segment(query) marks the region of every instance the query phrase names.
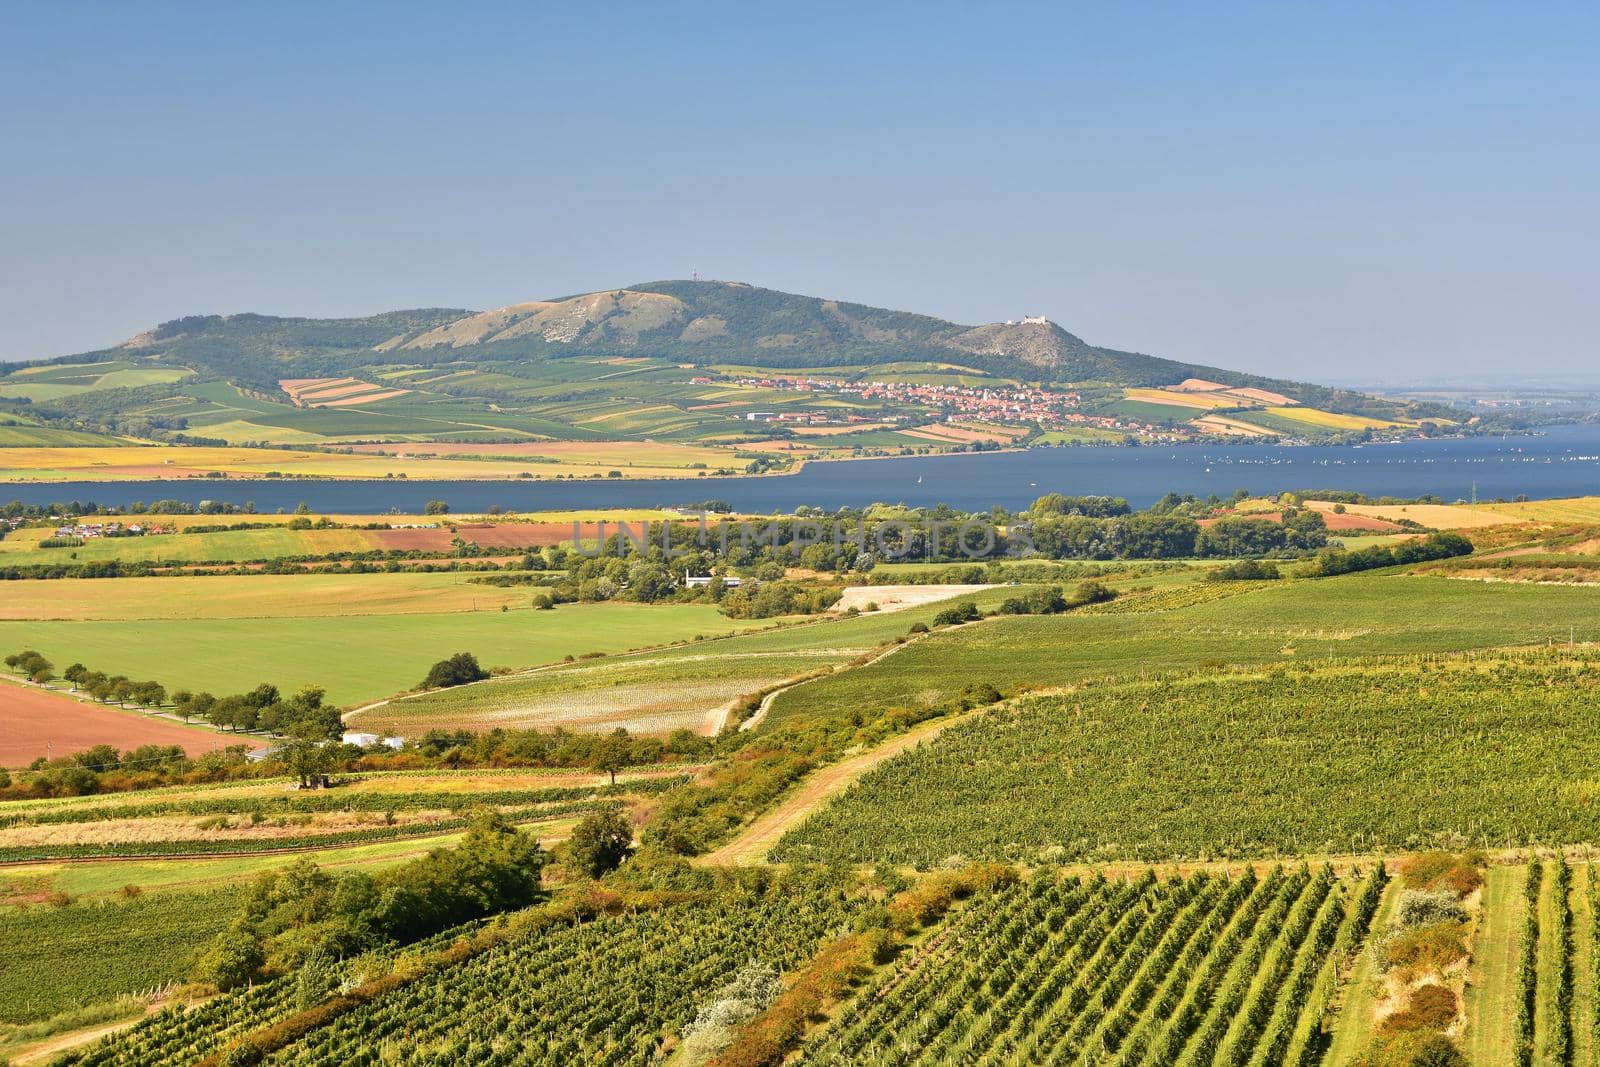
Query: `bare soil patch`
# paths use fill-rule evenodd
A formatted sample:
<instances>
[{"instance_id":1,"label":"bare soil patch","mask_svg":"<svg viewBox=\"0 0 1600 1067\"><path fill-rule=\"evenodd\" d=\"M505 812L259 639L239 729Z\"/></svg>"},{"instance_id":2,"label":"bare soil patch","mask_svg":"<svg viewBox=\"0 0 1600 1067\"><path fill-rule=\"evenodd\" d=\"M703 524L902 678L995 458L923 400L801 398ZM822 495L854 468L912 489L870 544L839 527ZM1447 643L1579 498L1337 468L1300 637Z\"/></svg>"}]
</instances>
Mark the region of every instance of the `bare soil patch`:
<instances>
[{"instance_id":1,"label":"bare soil patch","mask_svg":"<svg viewBox=\"0 0 1600 1067\"><path fill-rule=\"evenodd\" d=\"M0 766L22 767L41 756L64 756L104 743L125 750L148 744L181 746L192 756L233 744L248 743L245 739L156 719L137 713L82 703L61 695L10 683L0 682Z\"/></svg>"},{"instance_id":2,"label":"bare soil patch","mask_svg":"<svg viewBox=\"0 0 1600 1067\"><path fill-rule=\"evenodd\" d=\"M893 585L849 587L843 590L841 598L831 610L835 613L843 613L852 607L865 611L868 605L875 603L881 612L893 612L984 590L989 587L982 585L949 584L945 585Z\"/></svg>"}]
</instances>

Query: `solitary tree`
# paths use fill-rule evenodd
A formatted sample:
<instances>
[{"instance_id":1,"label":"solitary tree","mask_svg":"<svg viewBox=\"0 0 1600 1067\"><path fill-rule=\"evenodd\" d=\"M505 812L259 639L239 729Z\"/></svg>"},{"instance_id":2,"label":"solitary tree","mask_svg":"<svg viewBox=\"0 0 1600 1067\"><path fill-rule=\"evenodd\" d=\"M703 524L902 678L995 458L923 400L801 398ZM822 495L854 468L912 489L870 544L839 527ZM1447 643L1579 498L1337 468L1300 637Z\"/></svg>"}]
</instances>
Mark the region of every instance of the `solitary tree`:
<instances>
[{"instance_id":1,"label":"solitary tree","mask_svg":"<svg viewBox=\"0 0 1600 1067\"><path fill-rule=\"evenodd\" d=\"M434 664L421 684L421 688L438 688L454 686L482 680L488 677L488 673L482 669L475 657L471 653L461 652Z\"/></svg>"},{"instance_id":2,"label":"solitary tree","mask_svg":"<svg viewBox=\"0 0 1600 1067\"><path fill-rule=\"evenodd\" d=\"M311 723L297 723L291 730L292 738L286 756L291 770L298 776L302 787L310 787L322 776L327 774L333 767L333 755L325 743L325 736L320 728Z\"/></svg>"},{"instance_id":3,"label":"solitary tree","mask_svg":"<svg viewBox=\"0 0 1600 1067\"><path fill-rule=\"evenodd\" d=\"M567 845L568 858L574 869L592 877L599 877L619 866L631 850L633 835L632 824L620 811L608 810L587 815L574 829Z\"/></svg>"},{"instance_id":4,"label":"solitary tree","mask_svg":"<svg viewBox=\"0 0 1600 1067\"><path fill-rule=\"evenodd\" d=\"M595 744L591 764L596 771L610 774L610 785L616 785L616 773L628 766L632 752L632 742L625 729L619 728L616 731L599 739Z\"/></svg>"}]
</instances>

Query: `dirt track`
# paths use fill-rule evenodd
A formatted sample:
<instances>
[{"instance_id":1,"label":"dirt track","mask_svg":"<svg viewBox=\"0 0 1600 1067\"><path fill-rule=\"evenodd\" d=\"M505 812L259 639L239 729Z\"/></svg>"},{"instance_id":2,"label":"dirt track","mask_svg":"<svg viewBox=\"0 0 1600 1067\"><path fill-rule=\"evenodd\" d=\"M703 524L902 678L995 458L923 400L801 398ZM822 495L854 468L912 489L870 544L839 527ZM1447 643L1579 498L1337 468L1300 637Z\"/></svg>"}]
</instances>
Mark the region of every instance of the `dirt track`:
<instances>
[{"instance_id":1,"label":"dirt track","mask_svg":"<svg viewBox=\"0 0 1600 1067\"><path fill-rule=\"evenodd\" d=\"M701 862L720 865L765 863L765 855L781 836L868 771L884 761L938 734L948 727L990 709L986 708L928 721L872 750L822 768L810 775L775 808L762 815L729 843L702 858Z\"/></svg>"}]
</instances>

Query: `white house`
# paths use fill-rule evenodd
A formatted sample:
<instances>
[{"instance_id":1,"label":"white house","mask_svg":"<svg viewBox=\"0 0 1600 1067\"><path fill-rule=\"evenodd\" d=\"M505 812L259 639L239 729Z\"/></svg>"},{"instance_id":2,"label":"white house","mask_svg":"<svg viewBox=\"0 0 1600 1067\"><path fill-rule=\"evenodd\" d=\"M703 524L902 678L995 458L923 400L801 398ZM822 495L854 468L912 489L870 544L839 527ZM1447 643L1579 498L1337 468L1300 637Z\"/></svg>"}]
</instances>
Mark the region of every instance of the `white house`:
<instances>
[{"instance_id":1,"label":"white house","mask_svg":"<svg viewBox=\"0 0 1600 1067\"><path fill-rule=\"evenodd\" d=\"M684 581L685 587L701 587L709 585L712 580L712 576L690 576L686 574ZM726 576L722 578L725 588L737 588L742 584L741 579L736 576Z\"/></svg>"},{"instance_id":2,"label":"white house","mask_svg":"<svg viewBox=\"0 0 1600 1067\"><path fill-rule=\"evenodd\" d=\"M398 750L404 747L404 739L400 737L385 737L374 733L358 732L345 732L341 738L342 743L354 745L365 748L380 743L393 750Z\"/></svg>"}]
</instances>

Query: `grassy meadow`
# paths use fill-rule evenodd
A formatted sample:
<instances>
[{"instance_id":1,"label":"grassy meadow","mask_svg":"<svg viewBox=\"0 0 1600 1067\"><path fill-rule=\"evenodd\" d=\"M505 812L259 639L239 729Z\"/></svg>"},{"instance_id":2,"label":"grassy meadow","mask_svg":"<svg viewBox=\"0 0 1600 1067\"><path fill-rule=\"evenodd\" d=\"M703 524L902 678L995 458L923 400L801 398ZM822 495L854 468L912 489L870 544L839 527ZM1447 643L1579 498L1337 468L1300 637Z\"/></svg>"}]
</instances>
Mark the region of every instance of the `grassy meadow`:
<instances>
[{"instance_id":1,"label":"grassy meadow","mask_svg":"<svg viewBox=\"0 0 1600 1067\"><path fill-rule=\"evenodd\" d=\"M875 664L798 686L777 697L763 727L849 716L858 706L933 706L974 682L988 682L1003 690L1068 685L1094 677L1134 677L1226 664L1290 663L1400 653L1439 652L1564 640L1600 640L1600 589L1464 582L1377 572L1327 579L1250 583L1209 583L1166 589L1063 615L1003 617L970 624L920 640Z\"/></svg>"},{"instance_id":2,"label":"grassy meadow","mask_svg":"<svg viewBox=\"0 0 1600 1067\"><path fill-rule=\"evenodd\" d=\"M371 574L217 575L129 578L114 580L22 580L5 583L6 598L0 601L0 620L133 621L137 620L274 619L399 614L498 611L501 607L526 608L532 595L527 587L500 587L471 583L471 574L404 572Z\"/></svg>"},{"instance_id":3,"label":"grassy meadow","mask_svg":"<svg viewBox=\"0 0 1600 1067\"><path fill-rule=\"evenodd\" d=\"M683 726L694 729L710 723L710 716L737 697L761 691L800 675L838 667L870 653L904 633L916 622L926 623L946 605L938 602L904 610L809 622L608 661L569 664L392 702L353 718L353 723L405 733L436 727L530 726L609 727L633 721L656 733ZM1016 590L998 586L964 599L990 611Z\"/></svg>"},{"instance_id":4,"label":"grassy meadow","mask_svg":"<svg viewBox=\"0 0 1600 1067\"><path fill-rule=\"evenodd\" d=\"M480 610L282 617L183 618L0 622L0 649L36 649L61 668L76 660L103 672L160 681L170 689L234 693L268 680L286 693L303 684L324 685L331 701L344 706L378 699L417 685L431 664L458 651L471 651L484 666L530 666L594 652L611 653L759 627L764 623L730 620L712 604L646 605L619 603L565 605L548 612L525 606L505 612L488 606L498 598L485 589Z\"/></svg>"}]
</instances>

